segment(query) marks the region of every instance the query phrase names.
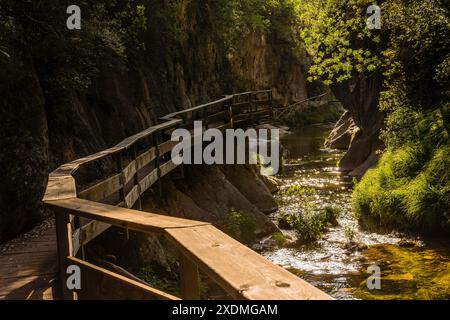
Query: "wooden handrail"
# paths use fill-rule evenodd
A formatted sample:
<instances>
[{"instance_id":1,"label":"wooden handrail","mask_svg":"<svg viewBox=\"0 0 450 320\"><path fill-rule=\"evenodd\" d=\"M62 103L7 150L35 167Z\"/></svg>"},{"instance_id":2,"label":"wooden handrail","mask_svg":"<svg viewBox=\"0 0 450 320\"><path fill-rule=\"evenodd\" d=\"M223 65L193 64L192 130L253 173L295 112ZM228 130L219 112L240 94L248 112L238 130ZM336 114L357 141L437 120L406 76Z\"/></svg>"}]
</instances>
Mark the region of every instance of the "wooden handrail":
<instances>
[{"instance_id":1,"label":"wooden handrail","mask_svg":"<svg viewBox=\"0 0 450 320\"><path fill-rule=\"evenodd\" d=\"M233 297L237 299L330 299L328 295L285 270L272 264L264 258L207 223L144 212L131 209L136 202L140 203L140 196L156 182L177 167L172 161L161 163L160 159L171 150L174 144L170 141L162 141L161 137L165 131L185 125L180 117L186 114L203 110L207 111L209 107L224 104L220 112L210 115L206 112L202 112L203 120L209 117L222 119L215 127L220 128L233 127L235 122L233 117L240 114L233 107L233 99L248 96L246 111L243 118L254 120L253 114L257 116L272 112L272 94L270 90L249 92L226 96L216 101L173 113L161 118L163 122L125 139L116 146L63 165L50 174L43 203L55 212L60 268L61 283L65 283L65 265L73 263L77 264L96 279L100 277L119 283L121 288L127 285L126 279L75 258L79 248L84 246L111 226L147 233L165 235L182 253L181 265L182 275L182 287L185 298L198 298L198 281L197 268L199 267ZM73 175L83 166L106 158L114 157L118 160L116 174L80 191ZM157 299L172 298L152 288L148 288L130 279L128 286L133 297L153 297ZM137 142L150 137L154 145L138 155L136 151ZM74 231L72 221L74 217L92 220ZM122 159L123 154L131 149L131 161L124 166ZM120 195L116 200L112 200L116 206L103 203L109 197L113 197L117 191ZM240 264L246 265L245 270L258 270L248 275L241 271ZM73 298L73 293L69 292L63 287L64 296L69 299ZM267 100L256 100L255 96L267 93ZM258 110L261 105L267 109ZM227 113L230 118L223 118Z\"/></svg>"},{"instance_id":2,"label":"wooden handrail","mask_svg":"<svg viewBox=\"0 0 450 320\"><path fill-rule=\"evenodd\" d=\"M296 107L306 102L307 102L321 98L327 95L328 95L328 93L325 93L315 96L299 101L296 102L288 106L282 107L284 108L279 108L280 111L278 115L277 114L277 118L281 118L287 111L291 111Z\"/></svg>"}]
</instances>

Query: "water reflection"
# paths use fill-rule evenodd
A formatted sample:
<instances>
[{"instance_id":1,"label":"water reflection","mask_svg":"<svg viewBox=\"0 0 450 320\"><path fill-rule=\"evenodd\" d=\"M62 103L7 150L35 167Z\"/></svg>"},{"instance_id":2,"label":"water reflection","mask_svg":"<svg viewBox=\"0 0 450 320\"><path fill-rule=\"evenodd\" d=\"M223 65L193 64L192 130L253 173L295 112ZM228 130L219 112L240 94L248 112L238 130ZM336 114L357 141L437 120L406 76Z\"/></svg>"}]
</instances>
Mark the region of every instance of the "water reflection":
<instances>
[{"instance_id":1,"label":"water reflection","mask_svg":"<svg viewBox=\"0 0 450 320\"><path fill-rule=\"evenodd\" d=\"M323 144L331 128L324 126L311 126L294 132L282 139L283 146L287 150L283 174L279 176L285 188L294 185L315 189L313 194L305 195L303 199L282 199L279 195L280 210L271 217L276 221L281 214L292 212L301 212L305 200L312 207L321 208L331 205L339 206L343 211L338 220L340 224L328 230L322 239L311 244L291 247L273 248L262 253L270 260L287 268L309 282L339 299L450 299L450 255L448 243L433 246L411 239L412 246L401 246L406 237L395 233L385 235L363 231L359 227L351 212L352 179L341 173L337 168L337 164L342 155L341 151L323 149ZM378 264L382 270L382 289L369 291L366 286L367 266ZM289 236L295 238L295 231L282 231ZM352 241L348 241L351 233Z\"/></svg>"}]
</instances>

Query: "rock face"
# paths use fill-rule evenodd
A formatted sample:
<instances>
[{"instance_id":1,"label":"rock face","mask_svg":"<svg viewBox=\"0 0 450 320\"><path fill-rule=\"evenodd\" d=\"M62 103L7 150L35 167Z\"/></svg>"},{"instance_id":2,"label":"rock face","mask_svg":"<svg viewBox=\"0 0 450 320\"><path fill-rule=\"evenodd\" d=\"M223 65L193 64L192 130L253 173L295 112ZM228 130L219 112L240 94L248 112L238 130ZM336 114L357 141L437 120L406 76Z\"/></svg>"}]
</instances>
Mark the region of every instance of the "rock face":
<instances>
[{"instance_id":1,"label":"rock face","mask_svg":"<svg viewBox=\"0 0 450 320\"><path fill-rule=\"evenodd\" d=\"M306 89L307 84L302 64L298 63L292 63L295 59L291 50L285 49L282 43L277 43L276 39L268 37L268 35L260 32L250 31L242 36L242 41L238 44L239 52L231 58L231 62L233 73L250 83L254 83L257 87L264 88L271 88L273 92L273 97L286 105L293 101L305 100L308 96Z\"/></svg>"},{"instance_id":2,"label":"rock face","mask_svg":"<svg viewBox=\"0 0 450 320\"><path fill-rule=\"evenodd\" d=\"M228 222L230 210L235 210L254 221L256 236L270 235L279 229L274 224L261 210L272 210L277 206L269 191L262 180L256 175L252 168L245 166L220 167L216 166L186 166L184 179L173 181L165 178L162 183L163 187L163 202L156 194L146 199L144 206L145 211L155 212L155 210L162 210L171 215L191 219L210 222L223 229ZM263 201L258 201L259 195Z\"/></svg>"},{"instance_id":3,"label":"rock face","mask_svg":"<svg viewBox=\"0 0 450 320\"><path fill-rule=\"evenodd\" d=\"M224 94L245 90L275 88L275 97L286 99L301 99L307 96L301 61L263 34L250 33L242 39L243 47L237 56L229 57L227 48L212 34L205 32L205 27L212 25L203 1L180 1L177 20L181 22L180 36L175 44L167 44L163 35L167 26L154 25L146 31L149 49L141 59L130 59L125 69L99 65L94 67L100 71L88 89L81 91L56 85L54 78L49 77L49 71L53 75L66 74L65 66L49 65L45 63L54 59L50 56L42 57L43 52L27 52L27 34L23 34L20 41L2 43L0 55L0 101L1 111L0 123L1 141L0 166L3 180L0 204L0 242L21 232L44 216L40 205L49 172L62 164L109 147L155 123L161 115L219 98ZM266 199L264 211L272 210L273 203ZM19 30L22 23L32 23L18 18L14 22ZM10 58L4 58L2 51L13 53ZM210 214L215 210L203 212L198 209L199 215ZM227 200L217 197L223 207ZM254 206L254 215L262 212ZM0 31L0 41L7 34Z\"/></svg>"},{"instance_id":4,"label":"rock face","mask_svg":"<svg viewBox=\"0 0 450 320\"><path fill-rule=\"evenodd\" d=\"M47 123L44 105L44 96L39 84L39 79L33 67L30 54L26 49L14 50L14 54L0 65L0 175L2 179L0 186L0 240L14 236L19 231L37 222L44 215L40 205L42 194L46 184L48 171L48 146Z\"/></svg>"},{"instance_id":5,"label":"rock face","mask_svg":"<svg viewBox=\"0 0 450 320\"><path fill-rule=\"evenodd\" d=\"M263 213L270 213L274 212L279 208L273 197L271 192L255 166L233 165L226 165L224 166L220 166L221 171L225 176L227 180L237 188L242 195L243 195L255 206Z\"/></svg>"},{"instance_id":6,"label":"rock face","mask_svg":"<svg viewBox=\"0 0 450 320\"><path fill-rule=\"evenodd\" d=\"M376 164L378 159L377 152L383 148L383 142L380 140L379 135L384 123L385 114L379 110L378 105L382 81L381 75L377 74L366 76L355 77L348 81L341 83L332 85L332 91L348 111L339 121L328 139L328 146L345 149L348 147L348 150L340 162L340 168L354 176L362 176L366 170Z\"/></svg>"}]
</instances>

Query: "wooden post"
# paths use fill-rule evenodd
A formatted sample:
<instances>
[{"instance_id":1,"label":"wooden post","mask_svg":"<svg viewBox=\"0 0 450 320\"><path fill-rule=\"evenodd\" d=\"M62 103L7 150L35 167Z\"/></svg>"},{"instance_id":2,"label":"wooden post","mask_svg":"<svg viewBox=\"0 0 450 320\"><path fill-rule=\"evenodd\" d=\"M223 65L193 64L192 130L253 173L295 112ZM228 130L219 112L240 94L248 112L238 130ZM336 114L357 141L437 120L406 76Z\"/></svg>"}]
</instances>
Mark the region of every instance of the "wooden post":
<instances>
[{"instance_id":1,"label":"wooden post","mask_svg":"<svg viewBox=\"0 0 450 320\"><path fill-rule=\"evenodd\" d=\"M61 294L62 294L64 300L75 300L75 293L71 291L67 288L66 280L67 257L73 256L72 235L72 229L69 215L61 212L55 212L55 225L57 236L58 262L59 277Z\"/></svg>"},{"instance_id":2,"label":"wooden post","mask_svg":"<svg viewBox=\"0 0 450 320\"><path fill-rule=\"evenodd\" d=\"M158 184L159 196L162 197L162 185L161 178L160 159L160 151L159 147L160 139L160 132L153 134L153 143L155 147L156 155L155 162L155 166L157 170Z\"/></svg>"},{"instance_id":3,"label":"wooden post","mask_svg":"<svg viewBox=\"0 0 450 320\"><path fill-rule=\"evenodd\" d=\"M119 191L119 204L123 203L123 207L127 207L127 205L125 199L125 185L126 185L124 176L123 171L124 166L123 165L122 152L121 152L117 154L116 163L116 170L119 175L120 175L120 183L121 187ZM129 230L125 228L125 237L128 242L129 239Z\"/></svg>"},{"instance_id":4,"label":"wooden post","mask_svg":"<svg viewBox=\"0 0 450 320\"><path fill-rule=\"evenodd\" d=\"M180 264L180 271L181 291L183 299L188 300L200 300L200 295L199 278L198 269L197 265L190 260L184 255L181 255Z\"/></svg>"},{"instance_id":5,"label":"wooden post","mask_svg":"<svg viewBox=\"0 0 450 320\"><path fill-rule=\"evenodd\" d=\"M272 90L270 90L268 94L268 97L270 101L269 103L270 111L270 116L273 120L274 116L273 99Z\"/></svg>"},{"instance_id":6,"label":"wooden post","mask_svg":"<svg viewBox=\"0 0 450 320\"><path fill-rule=\"evenodd\" d=\"M119 204L125 201L125 196L124 192L125 184L123 172L123 163L122 154L121 152L117 154L116 159L116 171L120 176L120 183L121 187L119 191Z\"/></svg>"},{"instance_id":7,"label":"wooden post","mask_svg":"<svg viewBox=\"0 0 450 320\"><path fill-rule=\"evenodd\" d=\"M141 190L140 187L139 182L138 171L137 169L133 177L133 182L134 186L137 186L138 190L138 195L137 208L138 210L142 210ZM137 148L135 143L132 148L132 161L136 161L137 157Z\"/></svg>"},{"instance_id":8,"label":"wooden post","mask_svg":"<svg viewBox=\"0 0 450 320\"><path fill-rule=\"evenodd\" d=\"M254 100L255 96L251 93L249 95L250 113L250 125L253 126L255 125L255 121L254 110L255 105Z\"/></svg>"},{"instance_id":9,"label":"wooden post","mask_svg":"<svg viewBox=\"0 0 450 320\"><path fill-rule=\"evenodd\" d=\"M229 111L229 115L230 127L232 129L234 129L234 125L233 112L233 101L232 99L226 102L226 107L227 107Z\"/></svg>"},{"instance_id":10,"label":"wooden post","mask_svg":"<svg viewBox=\"0 0 450 320\"><path fill-rule=\"evenodd\" d=\"M202 112L203 124L205 128L205 130L208 130L209 129L209 125L208 112L207 107L206 107L202 109Z\"/></svg>"}]
</instances>

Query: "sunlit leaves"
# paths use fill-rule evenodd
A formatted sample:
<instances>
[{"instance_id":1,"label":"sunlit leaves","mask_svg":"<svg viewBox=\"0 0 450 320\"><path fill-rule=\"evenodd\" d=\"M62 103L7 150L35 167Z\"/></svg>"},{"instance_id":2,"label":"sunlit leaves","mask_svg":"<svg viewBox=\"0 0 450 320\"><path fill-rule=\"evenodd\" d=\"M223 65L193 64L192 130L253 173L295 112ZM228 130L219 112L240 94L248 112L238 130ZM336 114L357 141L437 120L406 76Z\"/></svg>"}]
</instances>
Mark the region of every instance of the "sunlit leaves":
<instances>
[{"instance_id":1,"label":"sunlit leaves","mask_svg":"<svg viewBox=\"0 0 450 320\"><path fill-rule=\"evenodd\" d=\"M374 2L366 0L301 0L297 10L303 27L300 35L304 42L309 53L312 57L313 65L310 69L310 81L321 79L328 83L345 81L351 77L353 73L373 72L380 64L377 50L373 50L373 45L381 42L380 37L366 28L367 15L365 13L367 6Z\"/></svg>"}]
</instances>

